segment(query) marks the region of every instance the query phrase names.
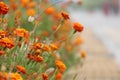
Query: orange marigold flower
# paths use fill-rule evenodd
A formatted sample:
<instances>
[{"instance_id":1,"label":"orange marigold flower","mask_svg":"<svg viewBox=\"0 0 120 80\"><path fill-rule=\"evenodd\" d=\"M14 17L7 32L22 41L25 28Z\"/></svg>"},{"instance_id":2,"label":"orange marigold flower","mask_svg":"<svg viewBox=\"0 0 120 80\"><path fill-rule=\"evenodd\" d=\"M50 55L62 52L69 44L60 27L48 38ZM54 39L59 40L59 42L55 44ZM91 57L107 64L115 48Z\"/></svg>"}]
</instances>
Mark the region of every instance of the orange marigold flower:
<instances>
[{"instance_id":1,"label":"orange marigold flower","mask_svg":"<svg viewBox=\"0 0 120 80\"><path fill-rule=\"evenodd\" d=\"M43 57L41 56L36 56L35 59L35 61L40 62L44 61L43 60Z\"/></svg>"},{"instance_id":2,"label":"orange marigold flower","mask_svg":"<svg viewBox=\"0 0 120 80\"><path fill-rule=\"evenodd\" d=\"M12 73L0 72L0 80L9 80L7 79L12 80L23 80L23 79L20 74L16 73Z\"/></svg>"},{"instance_id":3,"label":"orange marigold flower","mask_svg":"<svg viewBox=\"0 0 120 80\"><path fill-rule=\"evenodd\" d=\"M66 69L66 65L60 60L56 60L55 63L61 73L63 73Z\"/></svg>"},{"instance_id":4,"label":"orange marigold flower","mask_svg":"<svg viewBox=\"0 0 120 80\"><path fill-rule=\"evenodd\" d=\"M50 52L51 49L50 48L48 45L44 44L43 48L42 49L48 52Z\"/></svg>"},{"instance_id":5,"label":"orange marigold flower","mask_svg":"<svg viewBox=\"0 0 120 80\"><path fill-rule=\"evenodd\" d=\"M0 15L3 14L4 15L8 13L9 9L9 8L4 2L0 2Z\"/></svg>"},{"instance_id":6,"label":"orange marigold flower","mask_svg":"<svg viewBox=\"0 0 120 80\"><path fill-rule=\"evenodd\" d=\"M19 65L17 65L16 68L18 71L19 72L24 73L22 74L26 74L26 70L23 66Z\"/></svg>"},{"instance_id":7,"label":"orange marigold flower","mask_svg":"<svg viewBox=\"0 0 120 80\"><path fill-rule=\"evenodd\" d=\"M9 73L7 78L9 78L11 80L23 80L23 79L19 73Z\"/></svg>"},{"instance_id":8,"label":"orange marigold flower","mask_svg":"<svg viewBox=\"0 0 120 80\"><path fill-rule=\"evenodd\" d=\"M8 37L0 39L0 45L4 47L11 48L15 47L14 46L14 43L12 39L10 38L6 38Z\"/></svg>"},{"instance_id":9,"label":"orange marigold flower","mask_svg":"<svg viewBox=\"0 0 120 80\"><path fill-rule=\"evenodd\" d=\"M0 39L6 37L7 36L7 32L6 32L2 30L0 30Z\"/></svg>"},{"instance_id":10,"label":"orange marigold flower","mask_svg":"<svg viewBox=\"0 0 120 80\"><path fill-rule=\"evenodd\" d=\"M0 51L0 56L3 55L7 54L6 53L5 51L1 50Z\"/></svg>"},{"instance_id":11,"label":"orange marigold flower","mask_svg":"<svg viewBox=\"0 0 120 80\"><path fill-rule=\"evenodd\" d=\"M81 56L83 59L86 58L86 53L87 52L83 51L81 52Z\"/></svg>"},{"instance_id":12,"label":"orange marigold flower","mask_svg":"<svg viewBox=\"0 0 120 80\"><path fill-rule=\"evenodd\" d=\"M69 15L67 15L69 14L65 12L61 12L62 17L66 20L70 19Z\"/></svg>"},{"instance_id":13,"label":"orange marigold flower","mask_svg":"<svg viewBox=\"0 0 120 80\"><path fill-rule=\"evenodd\" d=\"M73 26L73 28L76 29L74 30L79 32L83 31L83 27L84 29L83 25L77 22L75 22Z\"/></svg>"},{"instance_id":14,"label":"orange marigold flower","mask_svg":"<svg viewBox=\"0 0 120 80\"><path fill-rule=\"evenodd\" d=\"M17 28L16 30L15 28L14 34L17 36L23 37L27 39L29 38L29 32L26 30L22 28Z\"/></svg>"},{"instance_id":15,"label":"orange marigold flower","mask_svg":"<svg viewBox=\"0 0 120 80\"><path fill-rule=\"evenodd\" d=\"M56 80L62 80L62 72L61 74L60 72L56 74Z\"/></svg>"},{"instance_id":16,"label":"orange marigold flower","mask_svg":"<svg viewBox=\"0 0 120 80\"><path fill-rule=\"evenodd\" d=\"M54 14L55 10L55 8L51 7L50 7L46 9L45 12L46 14L50 15Z\"/></svg>"},{"instance_id":17,"label":"orange marigold flower","mask_svg":"<svg viewBox=\"0 0 120 80\"><path fill-rule=\"evenodd\" d=\"M33 45L33 49L42 49L43 44L41 43L34 43Z\"/></svg>"},{"instance_id":18,"label":"orange marigold flower","mask_svg":"<svg viewBox=\"0 0 120 80\"><path fill-rule=\"evenodd\" d=\"M35 16L36 12L33 8L31 8L27 10L26 14L29 16Z\"/></svg>"},{"instance_id":19,"label":"orange marigold flower","mask_svg":"<svg viewBox=\"0 0 120 80\"><path fill-rule=\"evenodd\" d=\"M51 49L54 50L58 50L58 47L54 44L50 44Z\"/></svg>"},{"instance_id":20,"label":"orange marigold flower","mask_svg":"<svg viewBox=\"0 0 120 80\"><path fill-rule=\"evenodd\" d=\"M49 76L45 73L43 73L42 76L43 80L49 80L48 77Z\"/></svg>"}]
</instances>

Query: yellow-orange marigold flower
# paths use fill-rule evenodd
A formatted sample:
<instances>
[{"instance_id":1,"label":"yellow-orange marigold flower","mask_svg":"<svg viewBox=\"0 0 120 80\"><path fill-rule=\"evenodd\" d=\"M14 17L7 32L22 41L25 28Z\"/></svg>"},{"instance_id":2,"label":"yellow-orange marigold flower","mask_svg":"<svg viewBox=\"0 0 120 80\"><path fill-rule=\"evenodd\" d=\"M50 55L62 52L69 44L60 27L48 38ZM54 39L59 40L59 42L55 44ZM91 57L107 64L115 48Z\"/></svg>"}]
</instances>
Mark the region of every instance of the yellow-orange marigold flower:
<instances>
[{"instance_id":1,"label":"yellow-orange marigold flower","mask_svg":"<svg viewBox=\"0 0 120 80\"><path fill-rule=\"evenodd\" d=\"M70 19L69 14L65 12L61 12L62 17L66 20Z\"/></svg>"},{"instance_id":2,"label":"yellow-orange marigold flower","mask_svg":"<svg viewBox=\"0 0 120 80\"><path fill-rule=\"evenodd\" d=\"M5 37L5 38L0 39L0 46L6 47L9 48L13 48L14 47L14 43L12 39L10 38Z\"/></svg>"},{"instance_id":3,"label":"yellow-orange marigold flower","mask_svg":"<svg viewBox=\"0 0 120 80\"><path fill-rule=\"evenodd\" d=\"M58 50L58 47L54 44L50 44L51 49L54 50Z\"/></svg>"},{"instance_id":4,"label":"yellow-orange marigold flower","mask_svg":"<svg viewBox=\"0 0 120 80\"><path fill-rule=\"evenodd\" d=\"M16 30L15 28L14 35L26 38L27 40L29 37L29 32L26 30L22 28L17 28Z\"/></svg>"},{"instance_id":5,"label":"yellow-orange marigold flower","mask_svg":"<svg viewBox=\"0 0 120 80\"><path fill-rule=\"evenodd\" d=\"M49 76L45 73L43 73L42 76L43 80L49 80L48 77Z\"/></svg>"},{"instance_id":6,"label":"yellow-orange marigold flower","mask_svg":"<svg viewBox=\"0 0 120 80\"><path fill-rule=\"evenodd\" d=\"M83 25L77 22L75 22L73 26L74 29L79 32L83 31L83 27L84 29Z\"/></svg>"},{"instance_id":7,"label":"yellow-orange marigold flower","mask_svg":"<svg viewBox=\"0 0 120 80\"><path fill-rule=\"evenodd\" d=\"M50 15L54 14L55 10L55 8L51 7L50 7L46 9L45 12L46 14Z\"/></svg>"},{"instance_id":8,"label":"yellow-orange marigold flower","mask_svg":"<svg viewBox=\"0 0 120 80\"><path fill-rule=\"evenodd\" d=\"M29 16L35 16L36 12L35 9L30 8L30 9L27 10L26 14Z\"/></svg>"},{"instance_id":9,"label":"yellow-orange marigold flower","mask_svg":"<svg viewBox=\"0 0 120 80\"><path fill-rule=\"evenodd\" d=\"M66 69L66 65L60 60L56 60L55 63L61 73L63 73Z\"/></svg>"},{"instance_id":10,"label":"yellow-orange marigold flower","mask_svg":"<svg viewBox=\"0 0 120 80\"><path fill-rule=\"evenodd\" d=\"M9 80L7 79L12 80L23 80L23 79L20 74L16 73L12 73L0 72L0 80Z\"/></svg>"},{"instance_id":11,"label":"yellow-orange marigold flower","mask_svg":"<svg viewBox=\"0 0 120 80\"><path fill-rule=\"evenodd\" d=\"M40 62L44 61L43 60L43 57L41 56L36 56L35 59L35 61Z\"/></svg>"},{"instance_id":12,"label":"yellow-orange marigold flower","mask_svg":"<svg viewBox=\"0 0 120 80\"><path fill-rule=\"evenodd\" d=\"M22 74L26 74L26 70L23 66L19 65L17 65L16 68L18 71L19 72L24 73Z\"/></svg>"},{"instance_id":13,"label":"yellow-orange marigold flower","mask_svg":"<svg viewBox=\"0 0 120 80\"><path fill-rule=\"evenodd\" d=\"M8 13L9 9L9 8L4 2L0 2L0 15L3 14L4 15Z\"/></svg>"},{"instance_id":14,"label":"yellow-orange marigold flower","mask_svg":"<svg viewBox=\"0 0 120 80\"><path fill-rule=\"evenodd\" d=\"M62 72L61 74L60 72L56 74L56 80L62 80Z\"/></svg>"},{"instance_id":15,"label":"yellow-orange marigold flower","mask_svg":"<svg viewBox=\"0 0 120 80\"><path fill-rule=\"evenodd\" d=\"M2 30L0 30L0 39L6 37L7 34L8 33Z\"/></svg>"},{"instance_id":16,"label":"yellow-orange marigold flower","mask_svg":"<svg viewBox=\"0 0 120 80\"><path fill-rule=\"evenodd\" d=\"M43 44L41 43L34 43L33 45L33 49L42 49Z\"/></svg>"}]
</instances>

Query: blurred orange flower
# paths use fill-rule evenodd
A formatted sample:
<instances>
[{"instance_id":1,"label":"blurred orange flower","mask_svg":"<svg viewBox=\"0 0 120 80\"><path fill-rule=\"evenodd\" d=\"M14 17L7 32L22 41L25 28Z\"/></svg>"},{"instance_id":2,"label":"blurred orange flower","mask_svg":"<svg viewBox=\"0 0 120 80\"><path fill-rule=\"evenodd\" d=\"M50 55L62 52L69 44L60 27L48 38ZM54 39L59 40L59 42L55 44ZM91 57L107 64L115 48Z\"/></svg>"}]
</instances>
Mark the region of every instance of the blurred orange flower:
<instances>
[{"instance_id":1,"label":"blurred orange flower","mask_svg":"<svg viewBox=\"0 0 120 80\"><path fill-rule=\"evenodd\" d=\"M73 26L73 28L76 29L74 30L79 32L83 31L83 27L84 29L83 25L77 22L75 22Z\"/></svg>"},{"instance_id":2,"label":"blurred orange flower","mask_svg":"<svg viewBox=\"0 0 120 80\"><path fill-rule=\"evenodd\" d=\"M35 16L36 12L35 9L31 8L27 10L26 13L28 16Z\"/></svg>"},{"instance_id":3,"label":"blurred orange flower","mask_svg":"<svg viewBox=\"0 0 120 80\"><path fill-rule=\"evenodd\" d=\"M60 72L56 74L56 80L62 80L62 72L61 74Z\"/></svg>"},{"instance_id":4,"label":"blurred orange flower","mask_svg":"<svg viewBox=\"0 0 120 80\"><path fill-rule=\"evenodd\" d=\"M86 58L86 52L85 51L81 51L81 56L83 59Z\"/></svg>"},{"instance_id":5,"label":"blurred orange flower","mask_svg":"<svg viewBox=\"0 0 120 80\"><path fill-rule=\"evenodd\" d=\"M55 63L61 73L63 73L66 69L66 65L60 60L56 60Z\"/></svg>"},{"instance_id":6,"label":"blurred orange flower","mask_svg":"<svg viewBox=\"0 0 120 80\"><path fill-rule=\"evenodd\" d=\"M22 74L26 74L26 70L23 66L19 65L17 65L16 68L18 71L19 72L24 73Z\"/></svg>"},{"instance_id":7,"label":"blurred orange flower","mask_svg":"<svg viewBox=\"0 0 120 80\"><path fill-rule=\"evenodd\" d=\"M36 2L34 1L30 2L29 3L27 6L29 8L34 8L36 6Z\"/></svg>"},{"instance_id":8,"label":"blurred orange flower","mask_svg":"<svg viewBox=\"0 0 120 80\"><path fill-rule=\"evenodd\" d=\"M43 73L42 76L43 80L49 80L48 77L49 76L45 73Z\"/></svg>"},{"instance_id":9,"label":"blurred orange flower","mask_svg":"<svg viewBox=\"0 0 120 80\"><path fill-rule=\"evenodd\" d=\"M12 73L0 72L0 80L9 80L7 79L12 80L23 80L23 79L20 74L16 73Z\"/></svg>"},{"instance_id":10,"label":"blurred orange flower","mask_svg":"<svg viewBox=\"0 0 120 80\"><path fill-rule=\"evenodd\" d=\"M65 12L61 12L62 17L66 20L70 19L69 14Z\"/></svg>"},{"instance_id":11,"label":"blurred orange flower","mask_svg":"<svg viewBox=\"0 0 120 80\"><path fill-rule=\"evenodd\" d=\"M51 49L54 50L58 50L58 47L54 44L50 44Z\"/></svg>"},{"instance_id":12,"label":"blurred orange flower","mask_svg":"<svg viewBox=\"0 0 120 80\"><path fill-rule=\"evenodd\" d=\"M14 43L12 39L10 38L5 37L5 38L0 39L0 46L6 47L11 49L12 48L14 47Z\"/></svg>"},{"instance_id":13,"label":"blurred orange flower","mask_svg":"<svg viewBox=\"0 0 120 80\"><path fill-rule=\"evenodd\" d=\"M0 15L3 14L4 15L8 13L9 9L9 8L4 2L0 2Z\"/></svg>"},{"instance_id":14,"label":"blurred orange flower","mask_svg":"<svg viewBox=\"0 0 120 80\"><path fill-rule=\"evenodd\" d=\"M20 0L21 5L24 7L26 7L30 1L31 0Z\"/></svg>"},{"instance_id":15,"label":"blurred orange flower","mask_svg":"<svg viewBox=\"0 0 120 80\"><path fill-rule=\"evenodd\" d=\"M46 9L45 12L46 14L51 15L55 13L55 8L54 7L50 7Z\"/></svg>"},{"instance_id":16,"label":"blurred orange flower","mask_svg":"<svg viewBox=\"0 0 120 80\"><path fill-rule=\"evenodd\" d=\"M6 37L7 33L6 31L0 30L0 39Z\"/></svg>"},{"instance_id":17,"label":"blurred orange flower","mask_svg":"<svg viewBox=\"0 0 120 80\"><path fill-rule=\"evenodd\" d=\"M29 39L29 32L26 30L22 28L18 28L14 30L14 35L26 38L27 39Z\"/></svg>"}]
</instances>

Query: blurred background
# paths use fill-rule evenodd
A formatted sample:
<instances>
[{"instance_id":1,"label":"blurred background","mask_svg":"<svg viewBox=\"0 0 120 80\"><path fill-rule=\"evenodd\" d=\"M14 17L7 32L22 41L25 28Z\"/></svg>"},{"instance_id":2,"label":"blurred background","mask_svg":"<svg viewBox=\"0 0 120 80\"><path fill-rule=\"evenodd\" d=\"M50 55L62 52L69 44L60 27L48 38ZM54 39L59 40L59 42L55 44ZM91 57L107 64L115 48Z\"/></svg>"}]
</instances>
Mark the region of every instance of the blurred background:
<instances>
[{"instance_id":1,"label":"blurred background","mask_svg":"<svg viewBox=\"0 0 120 80\"><path fill-rule=\"evenodd\" d=\"M73 68L73 71L71 71L71 75L73 73L78 73L79 77L77 77L77 80L120 80L120 0L64 0L64 6L62 3L63 8L67 7L67 9L70 13L71 17L73 21L78 21L84 25L85 27L85 28L82 34L79 34L83 36L84 42L83 46L82 47L87 53L87 57L82 67L79 64L77 67ZM70 5L69 6L69 7L66 6ZM79 70L76 70L77 69Z\"/></svg>"}]
</instances>

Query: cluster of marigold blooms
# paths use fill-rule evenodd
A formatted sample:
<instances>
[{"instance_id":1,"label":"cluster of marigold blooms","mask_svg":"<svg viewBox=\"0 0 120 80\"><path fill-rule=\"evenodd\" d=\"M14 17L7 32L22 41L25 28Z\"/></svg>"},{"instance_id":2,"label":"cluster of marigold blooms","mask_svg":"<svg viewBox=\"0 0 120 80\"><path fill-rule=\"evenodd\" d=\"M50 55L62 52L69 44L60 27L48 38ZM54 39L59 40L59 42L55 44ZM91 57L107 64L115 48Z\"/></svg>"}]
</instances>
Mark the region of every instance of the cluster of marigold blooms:
<instances>
[{"instance_id":1,"label":"cluster of marigold blooms","mask_svg":"<svg viewBox=\"0 0 120 80\"><path fill-rule=\"evenodd\" d=\"M53 33L50 33L53 35L54 35L57 41L57 42L46 41L42 41L39 36L35 36L36 28L36 26L34 26L32 31L29 31L19 26L22 24L20 22L21 14L19 10L17 10L18 6L16 3L16 0L10 0L10 4L9 6L4 2L1 1L0 4L0 80L62 80L62 77L67 67L66 66L62 59L63 56L59 57L56 52L58 52L60 48L60 44L61 44L66 41L69 40L69 36L68 39L65 37L63 35L61 40L55 36L60 33L59 29L62 25L64 30L66 25L65 25L70 18L69 14L65 12L56 12L55 8L51 7L49 7L46 9L42 11L49 16L52 16L52 21L56 21L54 22L58 25L52 27ZM26 13L29 18L28 21L31 22L35 21L35 24L33 25L38 25L41 19L41 16L37 16L35 19L35 16L37 13L35 9L34 9L37 4L37 2L33 0L20 0L20 3L21 7L27 8ZM14 26L16 27L9 28L10 24L8 26L9 19L4 18L6 15L6 13L8 17L9 15L10 17L9 12L13 13L10 11L16 11L16 16L14 20L15 25ZM73 35L77 32L82 32L84 27L83 26L83 25L77 22L74 22L72 25L73 31L72 35ZM44 5L48 3L49 4L48 0L43 0L41 3L40 7L44 9ZM76 45L80 43L81 43L81 39L79 37L75 42ZM49 33L45 32L47 33L43 32L43 37L46 36L51 39L51 34L50 37L48 37ZM67 45L66 49L69 51L71 50L71 46ZM82 57L85 57L85 52L82 52ZM56 18L55 20L53 19Z\"/></svg>"}]
</instances>

